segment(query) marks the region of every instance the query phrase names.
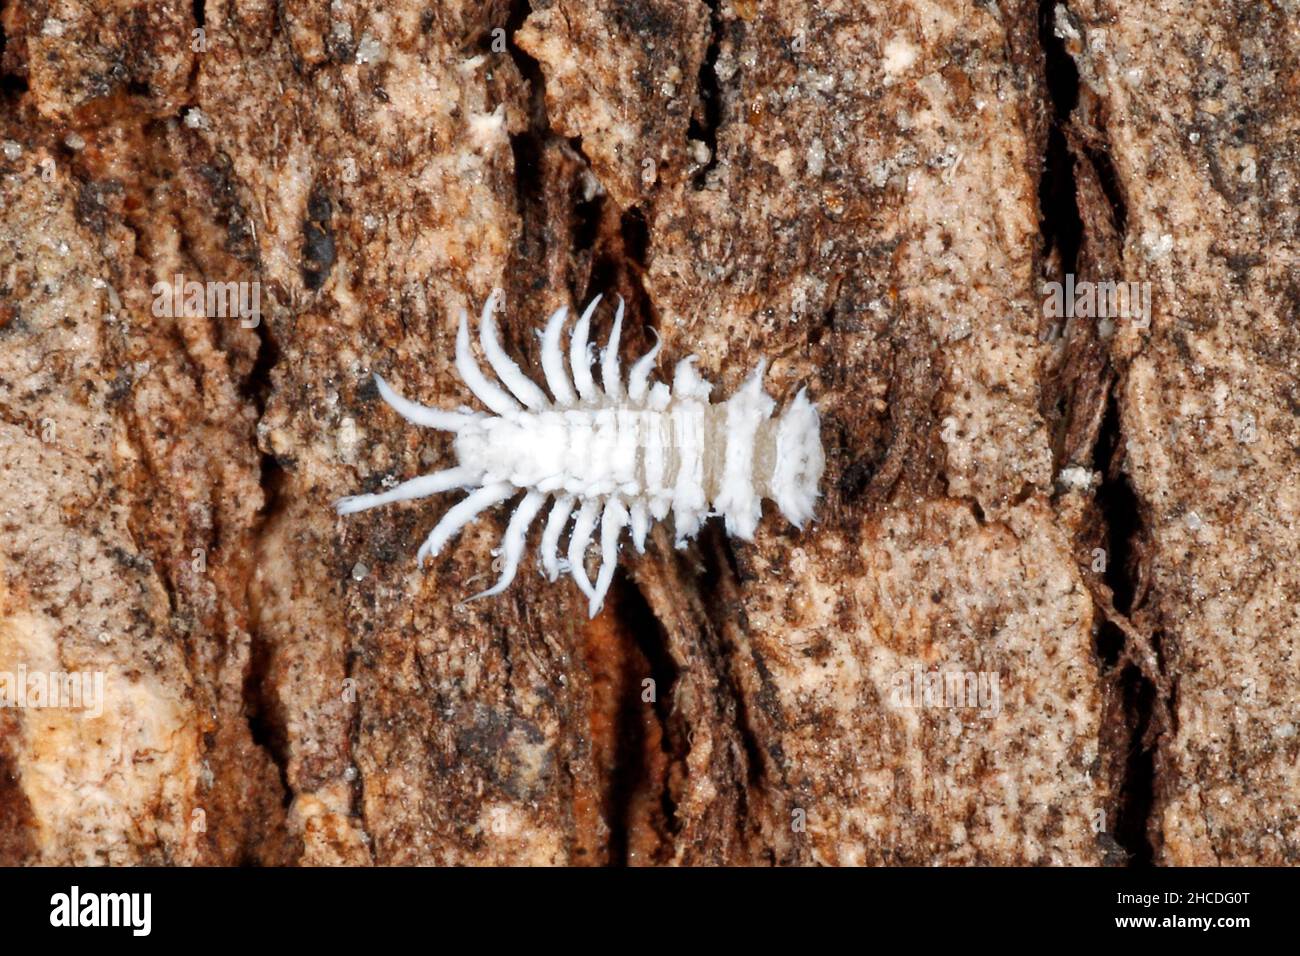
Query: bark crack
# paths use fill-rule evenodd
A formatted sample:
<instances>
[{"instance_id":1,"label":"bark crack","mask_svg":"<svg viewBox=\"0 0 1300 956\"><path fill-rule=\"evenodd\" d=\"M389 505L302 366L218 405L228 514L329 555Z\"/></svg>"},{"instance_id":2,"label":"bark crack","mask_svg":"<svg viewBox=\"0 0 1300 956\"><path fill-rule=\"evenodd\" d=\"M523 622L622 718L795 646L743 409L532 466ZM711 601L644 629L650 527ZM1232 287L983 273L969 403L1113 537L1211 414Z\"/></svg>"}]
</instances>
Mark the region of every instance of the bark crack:
<instances>
[{"instance_id":1,"label":"bark crack","mask_svg":"<svg viewBox=\"0 0 1300 956\"><path fill-rule=\"evenodd\" d=\"M1115 749L1116 817L1111 831L1121 857L1130 866L1150 866L1156 852L1151 828L1155 794L1155 745L1170 687L1163 672L1157 636L1136 625L1132 617L1144 598L1143 557L1144 528L1139 500L1124 473L1119 374L1107 355L1101 381L1106 382L1104 413L1092 447L1092 468L1103 476L1095 496L1104 542L1100 580L1084 571L1104 620L1098 632L1095 650L1104 675L1119 698L1119 708L1109 715L1124 725L1102 730ZM1078 67L1055 30L1057 18L1070 16L1067 6L1054 0L1040 0L1038 25L1050 111L1039 190L1044 258L1063 276L1089 265L1082 254L1089 237L1082 203L1098 193L1109 205L1110 219L1121 238L1127 226L1127 208L1120 180L1097 132L1081 129L1077 111L1082 91ZM1080 162L1088 164L1100 191L1083 192L1077 175Z\"/></svg>"},{"instance_id":2,"label":"bark crack","mask_svg":"<svg viewBox=\"0 0 1300 956\"><path fill-rule=\"evenodd\" d=\"M283 804L287 809L294 795L288 772L288 733L282 711L269 685L269 664L273 649L262 633L251 575L246 599L249 610L249 663L244 690L246 716L253 742L265 751L277 769L283 790ZM271 372L279 360L280 353L267 321L263 320L256 327L259 344L254 365L244 385L245 394L254 402L259 422L263 420L272 389ZM265 498L251 537L256 554L262 538L282 507L281 490L287 474L273 455L263 451L260 456L260 484Z\"/></svg>"},{"instance_id":3,"label":"bark crack","mask_svg":"<svg viewBox=\"0 0 1300 956\"><path fill-rule=\"evenodd\" d=\"M692 176L692 183L697 190L705 188L708 175L718 162L717 134L722 122L722 98L715 67L720 53L722 24L719 0L704 0L710 12L711 35L705 56L699 68L697 84L697 105L688 128L688 137L703 142L709 151L709 160Z\"/></svg>"}]
</instances>

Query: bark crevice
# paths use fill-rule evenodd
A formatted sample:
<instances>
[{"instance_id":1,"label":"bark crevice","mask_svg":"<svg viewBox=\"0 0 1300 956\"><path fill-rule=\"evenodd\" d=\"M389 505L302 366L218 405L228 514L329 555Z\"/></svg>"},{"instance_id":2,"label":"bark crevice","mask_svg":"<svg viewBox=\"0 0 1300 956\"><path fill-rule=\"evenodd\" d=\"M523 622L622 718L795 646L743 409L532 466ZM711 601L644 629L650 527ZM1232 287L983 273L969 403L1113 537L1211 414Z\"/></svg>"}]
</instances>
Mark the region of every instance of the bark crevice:
<instances>
[{"instance_id":1,"label":"bark crevice","mask_svg":"<svg viewBox=\"0 0 1300 956\"><path fill-rule=\"evenodd\" d=\"M1094 652L1120 703L1113 713L1125 726L1109 728L1117 786L1113 838L1128 866L1150 866L1155 851L1150 830L1155 790L1154 741L1165 684L1160 675L1159 649L1154 635L1144 635L1131 618L1141 598L1143 529L1139 501L1123 470L1124 443L1119 403L1122 391L1109 355L1098 381L1105 383L1105 407L1092 449L1092 469L1102 475L1094 496L1104 542L1100 585L1093 594L1103 619L1096 637ZM1082 205L1094 196L1104 197L1115 232L1121 237L1127 225L1127 209L1118 175L1097 133L1080 128L1079 106L1082 94L1079 69L1056 30L1057 17L1069 15L1066 6L1054 0L1041 0L1038 13L1049 113L1039 191L1044 255L1057 279L1090 267L1087 240L1106 241L1087 234L1088 212ZM1087 163L1096 186L1085 192L1079 179L1079 163Z\"/></svg>"},{"instance_id":2,"label":"bark crevice","mask_svg":"<svg viewBox=\"0 0 1300 956\"><path fill-rule=\"evenodd\" d=\"M709 151L709 159L692 177L693 188L704 189L709 172L717 165L717 134L722 122L722 99L715 67L719 57L722 31L721 13L719 0L704 0L710 12L711 35L705 56L699 68L697 84L697 104L688 127L688 138L703 142Z\"/></svg>"}]
</instances>

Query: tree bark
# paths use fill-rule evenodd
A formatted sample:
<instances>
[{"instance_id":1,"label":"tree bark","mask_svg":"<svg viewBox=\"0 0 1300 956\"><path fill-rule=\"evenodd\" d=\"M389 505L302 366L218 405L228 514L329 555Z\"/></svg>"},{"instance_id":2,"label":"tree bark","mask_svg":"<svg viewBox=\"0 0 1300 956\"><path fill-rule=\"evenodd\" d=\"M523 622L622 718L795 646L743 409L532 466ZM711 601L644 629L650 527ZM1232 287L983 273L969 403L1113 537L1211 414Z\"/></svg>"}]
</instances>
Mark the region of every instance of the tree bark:
<instances>
[{"instance_id":1,"label":"tree bark","mask_svg":"<svg viewBox=\"0 0 1300 956\"><path fill-rule=\"evenodd\" d=\"M1298 857L1300 506L1300 10L1293 1L1010 2L669 0L510 3L4 1L0 25L0 674L102 674L102 712L34 705L0 707L0 863L355 864L1282 864ZM448 408L473 402L452 363L457 320L501 286L506 348L540 380L536 328L556 306L625 299L624 358L663 341L661 369L694 354L720 400L766 358L766 388L782 403L806 385L820 412L828 462L815 521L799 531L768 505L755 542L729 539L715 520L683 550L658 526L644 557L626 550L606 609L592 620L572 583L547 584L530 562L501 597L464 603L490 582L506 509L486 513L422 571L414 552L453 498L444 495L337 519L331 502L451 464L449 437L406 424L377 396L375 372L413 400ZM1046 288L1067 278L1149 288L1146 316L1053 315ZM173 282L246 283L259 294L258 322L159 308ZM613 317L606 304L594 325L602 343Z\"/></svg>"}]
</instances>

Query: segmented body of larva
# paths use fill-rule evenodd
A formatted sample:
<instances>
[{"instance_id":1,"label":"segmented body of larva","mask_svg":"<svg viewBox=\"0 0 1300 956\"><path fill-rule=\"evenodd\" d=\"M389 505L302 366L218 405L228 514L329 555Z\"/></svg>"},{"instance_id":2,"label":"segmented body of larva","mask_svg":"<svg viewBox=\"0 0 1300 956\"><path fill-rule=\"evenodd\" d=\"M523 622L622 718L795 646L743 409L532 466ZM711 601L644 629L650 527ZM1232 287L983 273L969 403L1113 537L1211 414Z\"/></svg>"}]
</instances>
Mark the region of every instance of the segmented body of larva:
<instances>
[{"instance_id":1,"label":"segmented body of larva","mask_svg":"<svg viewBox=\"0 0 1300 956\"><path fill-rule=\"evenodd\" d=\"M630 526L633 544L642 553L651 523L672 514L677 546L683 546L711 513L723 515L728 533L751 541L761 515L761 498L772 498L788 520L800 528L812 515L824 464L818 413L802 389L778 419L771 418L776 403L763 391L764 361L727 402L709 404L710 385L697 374L691 357L677 364L672 386L650 380L659 344L633 365L624 388L617 356L624 308L621 300L600 364L602 387L593 382L588 335L598 296L574 324L569 351L570 379L560 346L567 308L555 310L542 333L541 360L551 399L506 355L497 336L494 315L500 291L496 289L483 307L479 334L482 351L505 389L487 379L471 353L467 317L462 311L456 346L456 366L465 383L493 414L433 409L403 399L376 374L379 393L398 414L415 424L454 432L458 466L410 480L384 492L343 498L336 505L340 515L458 488L473 490L444 514L417 552L419 562L436 555L451 538L482 511L523 491L501 543L502 573L499 583L474 598L500 593L513 581L524 552L527 531L548 499L555 498L539 542L542 568L553 582L566 567L589 600L590 615L598 613L613 579L621 533ZM594 585L586 572L584 556L599 523L602 564ZM559 541L576 510L565 563L558 556Z\"/></svg>"}]
</instances>

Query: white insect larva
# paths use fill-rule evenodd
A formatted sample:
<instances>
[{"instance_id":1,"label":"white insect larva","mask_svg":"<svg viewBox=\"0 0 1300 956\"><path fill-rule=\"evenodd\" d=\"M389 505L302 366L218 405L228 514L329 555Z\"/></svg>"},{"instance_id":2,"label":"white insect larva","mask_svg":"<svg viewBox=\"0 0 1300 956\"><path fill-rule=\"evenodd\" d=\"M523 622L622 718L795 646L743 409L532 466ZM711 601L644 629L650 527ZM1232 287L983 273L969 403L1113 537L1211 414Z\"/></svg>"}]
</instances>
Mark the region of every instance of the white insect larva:
<instances>
[{"instance_id":1,"label":"white insect larva","mask_svg":"<svg viewBox=\"0 0 1300 956\"><path fill-rule=\"evenodd\" d=\"M501 593L513 581L524 553L527 533L549 498L554 498L540 541L541 566L551 582L566 568L589 600L589 614L596 615L612 582L621 534L629 527L636 550L643 553L649 526L672 513L677 546L682 547L711 513L723 515L728 533L751 541L761 515L761 498L772 498L789 521L800 528L811 517L824 464L818 413L802 389L778 419L771 418L776 403L763 391L764 361L726 403L709 404L710 385L697 374L691 357L677 364L672 387L651 380L659 343L633 365L624 388L617 355L624 308L621 298L611 332L600 358L601 386L593 382L588 333L599 295L574 325L569 350L570 379L560 347L567 308L556 309L542 331L541 364L553 401L521 371L500 345L493 316L501 290L494 290L482 310L480 347L504 389L486 377L471 353L467 316L461 314L456 346L456 366L464 382L492 414L429 408L401 398L376 374L379 393L398 414L414 424L454 432L458 466L407 481L386 492L342 498L335 506L341 515L461 487L471 492L445 513L416 554L421 565L484 510L523 491L500 544L502 574L497 584L470 599ZM598 525L602 564L594 585L587 575L584 556ZM559 539L576 512L565 563L558 558Z\"/></svg>"}]
</instances>

